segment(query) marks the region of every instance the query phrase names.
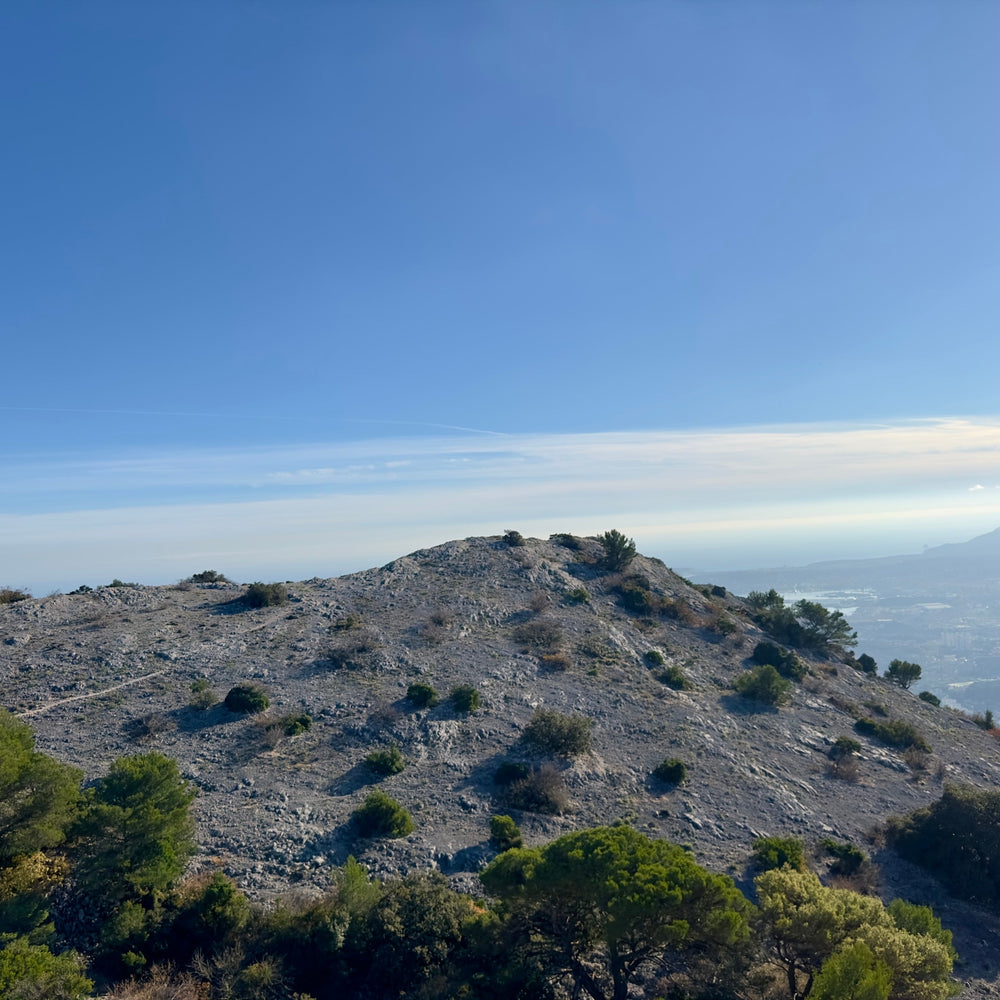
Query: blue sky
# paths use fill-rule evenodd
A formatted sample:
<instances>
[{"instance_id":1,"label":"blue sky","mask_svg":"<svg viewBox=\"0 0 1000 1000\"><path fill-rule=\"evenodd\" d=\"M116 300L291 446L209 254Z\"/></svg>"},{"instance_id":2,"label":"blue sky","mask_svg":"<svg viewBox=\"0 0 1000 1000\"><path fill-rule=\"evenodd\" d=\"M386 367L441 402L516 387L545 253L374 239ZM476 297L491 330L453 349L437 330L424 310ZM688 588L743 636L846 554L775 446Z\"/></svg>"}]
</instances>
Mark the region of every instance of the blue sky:
<instances>
[{"instance_id":1,"label":"blue sky","mask_svg":"<svg viewBox=\"0 0 1000 1000\"><path fill-rule=\"evenodd\" d=\"M0 448L0 583L46 590L118 576L158 583L210 566L247 578L330 575L467 533L621 530L673 565L722 568L911 550L996 528L1000 275L1000 130L995 128L1000 10L994 3L460 2L10 3L0 7L3 155L0 159L0 304L5 438Z\"/></svg>"}]
</instances>

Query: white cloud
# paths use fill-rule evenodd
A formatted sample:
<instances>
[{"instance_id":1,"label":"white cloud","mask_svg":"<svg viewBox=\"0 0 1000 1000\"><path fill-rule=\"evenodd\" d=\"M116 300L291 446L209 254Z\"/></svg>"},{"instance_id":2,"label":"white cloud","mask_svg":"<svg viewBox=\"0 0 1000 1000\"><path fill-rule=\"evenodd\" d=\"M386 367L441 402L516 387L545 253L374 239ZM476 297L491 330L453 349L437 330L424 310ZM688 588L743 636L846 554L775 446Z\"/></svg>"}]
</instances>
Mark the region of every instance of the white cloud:
<instances>
[{"instance_id":1,"label":"white cloud","mask_svg":"<svg viewBox=\"0 0 1000 1000\"><path fill-rule=\"evenodd\" d=\"M1000 443L1000 421L945 419L870 425L770 427L671 432L412 438L235 450L207 449L22 463L0 477L0 542L9 583L64 587L114 576L163 581L210 566L244 577L331 574L382 562L418 547L469 534L496 533L509 526L535 535L564 529L588 533L619 525L656 554L678 553L675 563L724 566L726 552L757 550L758 563L783 546L795 555L821 537L866 539L874 546L918 536L916 545L958 539L996 527L1000 514L991 491L967 488L994 475Z\"/></svg>"}]
</instances>

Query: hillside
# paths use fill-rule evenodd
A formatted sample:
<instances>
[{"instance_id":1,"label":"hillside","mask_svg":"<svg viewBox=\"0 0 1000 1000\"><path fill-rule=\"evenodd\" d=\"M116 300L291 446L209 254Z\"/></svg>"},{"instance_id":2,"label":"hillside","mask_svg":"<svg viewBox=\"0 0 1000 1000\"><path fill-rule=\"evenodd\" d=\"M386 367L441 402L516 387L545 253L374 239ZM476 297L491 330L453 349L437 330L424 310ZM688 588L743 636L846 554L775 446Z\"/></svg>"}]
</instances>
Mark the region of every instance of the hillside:
<instances>
[{"instance_id":1,"label":"hillside","mask_svg":"<svg viewBox=\"0 0 1000 1000\"><path fill-rule=\"evenodd\" d=\"M934 801L946 780L994 788L1000 781L1000 744L962 715L930 704L839 659L803 657L809 669L786 708L768 708L737 696L732 687L762 635L741 600L718 588L692 586L658 561L638 556L627 569L632 581L602 570L597 541L559 536L512 546L495 537L453 541L350 576L288 584L289 603L247 611L238 600L246 588L237 585L117 586L0 607L0 659L4 705L32 724L41 750L100 776L115 757L153 747L174 758L200 791L195 807L202 850L195 867L223 869L257 896L296 886L325 887L331 870L353 854L377 876L435 866L469 889L478 870L496 853L488 844L490 815L512 811L531 845L581 827L626 820L643 832L691 845L698 861L743 883L752 840L761 835L796 835L813 844L823 836L855 842L883 866L884 894L930 903L955 932L963 973L986 992L998 973L990 937L996 921L946 897L936 884L869 839L884 818ZM492 778L502 762L553 763L565 782L570 804L559 816L513 810ZM521 733L538 706L593 719L593 751L572 759L550 758L521 742ZM401 840L358 841L347 820L371 788L379 786L411 810L417 829ZM932 749L929 757L902 754L854 732L855 716L878 714L915 725ZM264 716L236 716L219 703L203 711L192 706L191 684L202 678L221 699L234 684L253 681L266 689L272 705ZM419 710L405 696L412 682L430 683L443 697L456 685L472 684L483 696L480 710L464 715L447 703ZM829 774L829 747L846 734L861 742L856 782ZM369 752L396 744L407 762L403 772L380 780L362 761ZM687 764L687 781L673 789L650 776L657 763L674 756ZM266 721L305 712L315 720L307 733L287 738ZM655 595L656 613L629 611L621 593L630 585ZM688 679L688 690L676 690L657 678L672 665ZM648 663L650 650L662 653L664 665Z\"/></svg>"}]
</instances>

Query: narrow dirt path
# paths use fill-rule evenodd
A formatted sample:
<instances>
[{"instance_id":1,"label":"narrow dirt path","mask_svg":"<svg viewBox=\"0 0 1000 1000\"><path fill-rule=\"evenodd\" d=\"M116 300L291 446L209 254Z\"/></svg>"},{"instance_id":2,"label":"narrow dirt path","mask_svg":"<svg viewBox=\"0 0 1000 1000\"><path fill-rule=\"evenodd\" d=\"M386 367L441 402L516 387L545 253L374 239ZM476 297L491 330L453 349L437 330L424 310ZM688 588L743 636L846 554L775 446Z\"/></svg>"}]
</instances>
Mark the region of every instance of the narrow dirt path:
<instances>
[{"instance_id":1,"label":"narrow dirt path","mask_svg":"<svg viewBox=\"0 0 1000 1000\"><path fill-rule=\"evenodd\" d=\"M24 718L42 713L58 706L77 701L100 697L106 694L132 685L166 673L166 668L151 673L125 681L115 685L96 691L68 697L47 703L40 707L22 712L14 713L18 717Z\"/></svg>"}]
</instances>

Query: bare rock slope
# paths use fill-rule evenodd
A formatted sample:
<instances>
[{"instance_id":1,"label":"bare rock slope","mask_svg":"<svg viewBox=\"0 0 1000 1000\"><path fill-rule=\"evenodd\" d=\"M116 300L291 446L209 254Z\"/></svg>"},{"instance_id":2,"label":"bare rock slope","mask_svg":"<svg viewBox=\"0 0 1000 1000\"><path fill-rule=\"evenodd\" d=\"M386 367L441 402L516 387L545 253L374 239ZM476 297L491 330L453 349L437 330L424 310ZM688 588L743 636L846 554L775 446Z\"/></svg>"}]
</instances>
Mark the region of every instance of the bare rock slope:
<instances>
[{"instance_id":1,"label":"bare rock slope","mask_svg":"<svg viewBox=\"0 0 1000 1000\"><path fill-rule=\"evenodd\" d=\"M762 636L739 599L718 588L694 587L656 560L637 557L627 569L656 597L656 613L641 614L624 606L621 577L602 570L595 540L556 538L510 545L497 538L469 538L414 553L375 570L287 585L291 600L282 606L245 610L239 586L109 587L0 607L0 669L5 706L32 723L41 749L98 777L119 756L154 748L176 759L200 792L195 805L201 851L195 865L225 869L252 893L267 894L295 884L326 886L330 869L353 854L379 876L435 865L466 886L491 856L488 819L497 812L515 814L528 843L541 843L571 829L625 820L644 832L690 845L701 863L741 879L753 839L767 834L851 840L882 861L886 893L932 903L956 924L969 913L919 873L879 848L876 830L886 817L934 801L946 780L996 787L1000 778L1000 745L966 718L836 660L812 659L787 708L766 708L739 697L731 688ZM574 758L546 757L521 740L523 729L540 706L593 720L593 750ZM494 778L500 763L553 767L548 779L564 783L569 805L558 815L513 810ZM351 813L375 786L397 799L412 813L416 831L399 840L359 840L349 822ZM880 712L918 727L932 754L907 761L898 752L853 732L855 717ZM220 703L203 711L192 706L191 684L205 679L221 700L233 685L251 681L266 689L272 705L263 716L234 715ZM969 974L992 978L988 918L976 916L957 942ZM845 734L862 744L855 781L830 774L829 747ZM367 753L397 745L407 764L402 772L380 780L363 762ZM470 714L457 713L445 696L457 685L472 685L482 694L481 708ZM677 788L658 782L650 773L666 757L684 761L688 779ZM417 709L405 696L414 682L430 684L444 697L437 707ZM289 738L269 722L299 712L313 717L311 730ZM689 687L677 691L659 679L670 665L680 669Z\"/></svg>"}]
</instances>

